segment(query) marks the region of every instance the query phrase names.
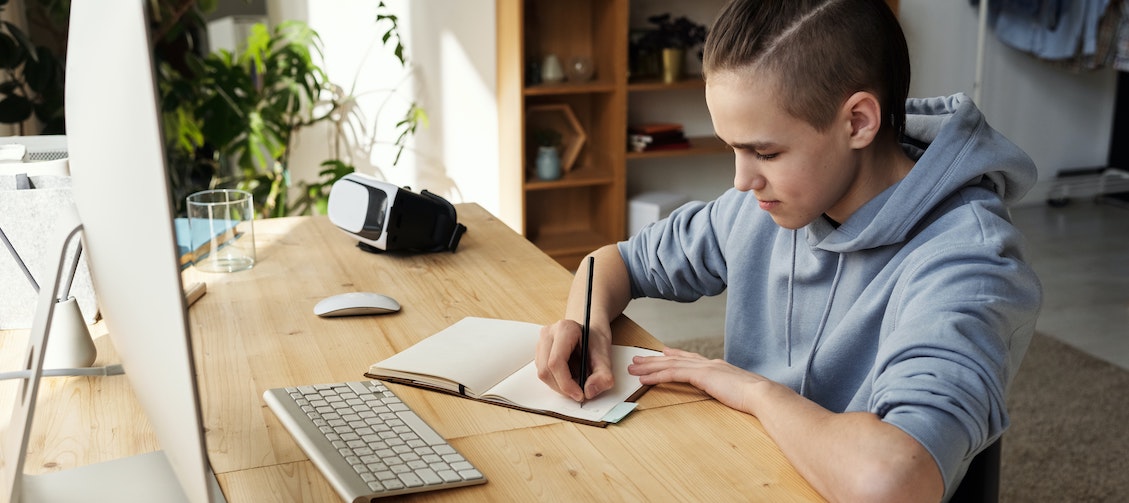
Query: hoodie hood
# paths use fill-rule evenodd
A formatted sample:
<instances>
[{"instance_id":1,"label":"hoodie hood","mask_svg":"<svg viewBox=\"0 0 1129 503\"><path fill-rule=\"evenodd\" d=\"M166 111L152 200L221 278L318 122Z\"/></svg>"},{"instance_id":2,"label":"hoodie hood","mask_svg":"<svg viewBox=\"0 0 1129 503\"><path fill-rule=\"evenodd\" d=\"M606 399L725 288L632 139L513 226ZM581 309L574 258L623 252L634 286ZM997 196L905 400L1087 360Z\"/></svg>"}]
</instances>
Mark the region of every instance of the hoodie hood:
<instances>
[{"instance_id":1,"label":"hoodie hood","mask_svg":"<svg viewBox=\"0 0 1129 503\"><path fill-rule=\"evenodd\" d=\"M964 185L985 185L995 191L1007 205L1016 202L1033 187L1037 179L1037 170L1031 159L1014 144L990 127L970 98L962 93L946 97L907 100L906 128L903 139L903 147L916 164L905 178L867 203L838 228L833 228L821 218L809 226L809 244L825 250L839 253L879 247L903 241L935 207Z\"/></svg>"}]
</instances>

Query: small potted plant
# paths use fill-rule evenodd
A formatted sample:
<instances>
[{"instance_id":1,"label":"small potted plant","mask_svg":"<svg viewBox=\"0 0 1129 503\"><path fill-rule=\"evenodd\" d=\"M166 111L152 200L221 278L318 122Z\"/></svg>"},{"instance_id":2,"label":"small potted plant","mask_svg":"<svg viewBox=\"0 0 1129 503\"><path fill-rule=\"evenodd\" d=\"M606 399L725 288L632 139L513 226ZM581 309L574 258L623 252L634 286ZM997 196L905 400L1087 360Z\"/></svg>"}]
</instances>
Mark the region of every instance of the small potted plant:
<instances>
[{"instance_id":1,"label":"small potted plant","mask_svg":"<svg viewBox=\"0 0 1129 503\"><path fill-rule=\"evenodd\" d=\"M536 173L537 178L544 180L555 180L562 176L561 158L559 149L563 135L555 129L547 128L535 128L531 132L533 142L537 147L537 153L535 161Z\"/></svg>"},{"instance_id":2,"label":"small potted plant","mask_svg":"<svg viewBox=\"0 0 1129 503\"><path fill-rule=\"evenodd\" d=\"M641 33L634 47L640 60L661 55L663 82L671 83L681 78L683 71L685 52L705 42L707 30L706 26L695 22L684 16L675 18L669 12L648 17L648 22L656 27Z\"/></svg>"}]
</instances>

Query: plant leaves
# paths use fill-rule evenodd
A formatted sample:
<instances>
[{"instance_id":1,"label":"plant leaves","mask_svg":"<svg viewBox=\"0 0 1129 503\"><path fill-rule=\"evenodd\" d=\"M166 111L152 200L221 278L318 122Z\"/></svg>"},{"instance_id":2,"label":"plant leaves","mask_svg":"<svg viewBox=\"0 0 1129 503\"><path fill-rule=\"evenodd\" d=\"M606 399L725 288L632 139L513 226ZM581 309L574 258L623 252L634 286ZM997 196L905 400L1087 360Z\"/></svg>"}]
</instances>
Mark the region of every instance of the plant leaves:
<instances>
[{"instance_id":1,"label":"plant leaves","mask_svg":"<svg viewBox=\"0 0 1129 503\"><path fill-rule=\"evenodd\" d=\"M11 36L14 41L17 45L17 49L21 59L27 58L34 59L38 57L35 51L35 45L31 40L19 27L14 24L4 21L2 26Z\"/></svg>"},{"instance_id":2,"label":"plant leaves","mask_svg":"<svg viewBox=\"0 0 1129 503\"><path fill-rule=\"evenodd\" d=\"M0 32L0 68L7 70L13 70L23 63L26 57L22 48L16 40L6 33Z\"/></svg>"},{"instance_id":3,"label":"plant leaves","mask_svg":"<svg viewBox=\"0 0 1129 503\"><path fill-rule=\"evenodd\" d=\"M32 104L27 98L17 95L8 95L0 101L0 123L19 123L24 121L31 117L32 111Z\"/></svg>"},{"instance_id":4,"label":"plant leaves","mask_svg":"<svg viewBox=\"0 0 1129 503\"><path fill-rule=\"evenodd\" d=\"M28 61L24 68L24 76L30 88L37 93L43 95L54 93L61 94L64 87L64 70L61 63L54 57L46 47L41 46L36 48L37 57Z\"/></svg>"}]
</instances>

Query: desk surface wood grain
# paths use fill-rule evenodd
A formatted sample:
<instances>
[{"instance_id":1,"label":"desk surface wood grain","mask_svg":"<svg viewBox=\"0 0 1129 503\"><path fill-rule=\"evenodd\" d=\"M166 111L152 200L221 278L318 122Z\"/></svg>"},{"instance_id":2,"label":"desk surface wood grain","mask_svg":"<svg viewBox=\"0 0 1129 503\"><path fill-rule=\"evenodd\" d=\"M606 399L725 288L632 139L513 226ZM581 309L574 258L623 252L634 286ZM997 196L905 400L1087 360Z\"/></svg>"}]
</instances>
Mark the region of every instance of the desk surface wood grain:
<instances>
[{"instance_id":1,"label":"desk surface wood grain","mask_svg":"<svg viewBox=\"0 0 1129 503\"><path fill-rule=\"evenodd\" d=\"M561 316L572 274L475 204L457 205L459 220L469 227L456 253L413 254L365 252L324 217L298 217L256 221L257 264L249 271L219 275L186 269L183 283L204 282L207 293L189 308L190 322L210 460L229 501L331 501L335 494L262 401L262 392L268 388L363 379L369 365L393 354L469 315L549 323ZM488 476L489 484L421 494L413 498L443 500L736 500L817 501L820 497L792 468L755 418L728 409L691 386L654 386L640 401L640 407L620 424L597 428L395 384L395 391ZM41 386L26 472L39 474L158 449L155 437L124 376L45 378ZM312 314L313 305L326 296L349 291L372 291L394 296L403 306L399 314L323 319ZM0 332L0 370L15 369L26 342L26 330ZM616 342L661 349L661 343L623 316L614 326ZM104 325L94 325L99 365L118 362ZM5 428L16 385L0 382L0 426Z\"/></svg>"}]
</instances>

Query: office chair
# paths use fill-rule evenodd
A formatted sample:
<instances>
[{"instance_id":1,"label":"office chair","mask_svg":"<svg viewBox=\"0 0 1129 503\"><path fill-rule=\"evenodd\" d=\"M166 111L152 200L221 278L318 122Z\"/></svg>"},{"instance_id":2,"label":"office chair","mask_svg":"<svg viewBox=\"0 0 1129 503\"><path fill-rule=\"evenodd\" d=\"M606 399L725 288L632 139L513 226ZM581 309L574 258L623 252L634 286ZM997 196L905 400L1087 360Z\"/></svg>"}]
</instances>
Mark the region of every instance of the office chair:
<instances>
[{"instance_id":1,"label":"office chair","mask_svg":"<svg viewBox=\"0 0 1129 503\"><path fill-rule=\"evenodd\" d=\"M996 503L999 498L999 484L1002 437L974 457L963 479L951 499L949 503Z\"/></svg>"}]
</instances>

